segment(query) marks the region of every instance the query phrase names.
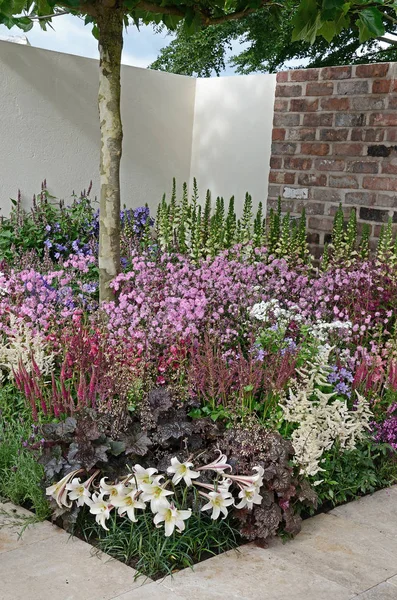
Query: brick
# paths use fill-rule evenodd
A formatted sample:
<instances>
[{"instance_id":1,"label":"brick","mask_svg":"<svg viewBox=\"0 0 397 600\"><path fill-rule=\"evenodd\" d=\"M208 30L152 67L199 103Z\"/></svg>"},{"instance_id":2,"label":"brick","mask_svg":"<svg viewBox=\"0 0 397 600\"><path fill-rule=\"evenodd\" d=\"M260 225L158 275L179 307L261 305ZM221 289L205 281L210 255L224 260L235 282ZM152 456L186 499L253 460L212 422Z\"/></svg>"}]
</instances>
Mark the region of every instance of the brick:
<instances>
[{"instance_id":1,"label":"brick","mask_svg":"<svg viewBox=\"0 0 397 600\"><path fill-rule=\"evenodd\" d=\"M391 110L397 109L397 96L395 96L389 95L388 100L388 109L393 109Z\"/></svg>"},{"instance_id":2,"label":"brick","mask_svg":"<svg viewBox=\"0 0 397 600\"><path fill-rule=\"evenodd\" d=\"M391 80L383 79L381 80L375 80L372 85L372 93L375 94L382 94L389 93L391 86Z\"/></svg>"},{"instance_id":3,"label":"brick","mask_svg":"<svg viewBox=\"0 0 397 600\"><path fill-rule=\"evenodd\" d=\"M381 173L384 174L397 174L397 158L395 158L388 161L382 161L381 166Z\"/></svg>"},{"instance_id":4,"label":"brick","mask_svg":"<svg viewBox=\"0 0 397 600\"><path fill-rule=\"evenodd\" d=\"M348 162L347 167L347 172L373 174L377 174L379 171L379 163L374 161L369 161L367 162L363 160L355 161Z\"/></svg>"},{"instance_id":5,"label":"brick","mask_svg":"<svg viewBox=\"0 0 397 600\"><path fill-rule=\"evenodd\" d=\"M329 205L326 214L331 216L334 217L338 210L339 206L340 205ZM342 206L343 215L346 220L349 218L352 208L351 206Z\"/></svg>"},{"instance_id":6,"label":"brick","mask_svg":"<svg viewBox=\"0 0 397 600\"><path fill-rule=\"evenodd\" d=\"M337 156L346 156L357 157L362 155L364 147L362 144L357 143L347 144L342 143L340 144L335 144L334 149L334 154Z\"/></svg>"},{"instance_id":7,"label":"brick","mask_svg":"<svg viewBox=\"0 0 397 600\"><path fill-rule=\"evenodd\" d=\"M305 155L305 154L319 156L324 156L329 154L330 148L329 144L321 143L303 143L301 146L301 153Z\"/></svg>"},{"instance_id":8,"label":"brick","mask_svg":"<svg viewBox=\"0 0 397 600\"><path fill-rule=\"evenodd\" d=\"M319 231L325 231L327 232L332 230L333 224L333 220L332 218L322 217L317 217L311 216L308 220L308 224L309 228Z\"/></svg>"},{"instance_id":9,"label":"brick","mask_svg":"<svg viewBox=\"0 0 397 600\"><path fill-rule=\"evenodd\" d=\"M334 87L332 82L326 82L322 83L315 82L311 83L308 83L306 89L306 96L329 96L333 94Z\"/></svg>"},{"instance_id":10,"label":"brick","mask_svg":"<svg viewBox=\"0 0 397 600\"><path fill-rule=\"evenodd\" d=\"M295 173L293 173L282 171L271 171L269 175L269 182L272 183L289 184L293 184L295 181Z\"/></svg>"},{"instance_id":11,"label":"brick","mask_svg":"<svg viewBox=\"0 0 397 600\"><path fill-rule=\"evenodd\" d=\"M298 184L305 186L315 186L326 187L327 183L327 177L325 174L305 173L301 173L298 177Z\"/></svg>"},{"instance_id":12,"label":"brick","mask_svg":"<svg viewBox=\"0 0 397 600\"><path fill-rule=\"evenodd\" d=\"M336 172L344 171L345 167L345 160L327 159L317 159L315 162L315 168L320 171L338 171Z\"/></svg>"},{"instance_id":13,"label":"brick","mask_svg":"<svg viewBox=\"0 0 397 600\"><path fill-rule=\"evenodd\" d=\"M369 91L369 85L367 81L340 81L337 85L337 95L352 95L354 96L362 94L367 94Z\"/></svg>"},{"instance_id":14,"label":"brick","mask_svg":"<svg viewBox=\"0 0 397 600\"><path fill-rule=\"evenodd\" d=\"M366 121L366 116L364 113L358 114L340 113L335 115L335 127L361 127L365 125Z\"/></svg>"},{"instance_id":15,"label":"brick","mask_svg":"<svg viewBox=\"0 0 397 600\"><path fill-rule=\"evenodd\" d=\"M381 222L386 222L388 219L388 210L382 210L373 208L365 207L360 207L359 215L361 219L366 221Z\"/></svg>"},{"instance_id":16,"label":"brick","mask_svg":"<svg viewBox=\"0 0 397 600\"><path fill-rule=\"evenodd\" d=\"M387 141L393 142L397 142L397 129L388 129L386 132L386 137Z\"/></svg>"},{"instance_id":17,"label":"brick","mask_svg":"<svg viewBox=\"0 0 397 600\"><path fill-rule=\"evenodd\" d=\"M283 71L285 72L279 72L276 77L277 83L284 83L288 81L289 72L287 71Z\"/></svg>"},{"instance_id":18,"label":"brick","mask_svg":"<svg viewBox=\"0 0 397 600\"><path fill-rule=\"evenodd\" d=\"M282 195L283 195L283 198L298 199L306 199L308 198L309 192L308 188L298 188L284 187Z\"/></svg>"},{"instance_id":19,"label":"brick","mask_svg":"<svg viewBox=\"0 0 397 600\"><path fill-rule=\"evenodd\" d=\"M273 125L276 127L292 127L299 126L300 120L300 114L295 114L287 113L283 114L275 113L273 120Z\"/></svg>"},{"instance_id":20,"label":"brick","mask_svg":"<svg viewBox=\"0 0 397 600\"><path fill-rule=\"evenodd\" d=\"M329 179L329 186L338 188L357 189L359 186L359 184L356 176L352 175L345 175L339 176L330 174Z\"/></svg>"},{"instance_id":21,"label":"brick","mask_svg":"<svg viewBox=\"0 0 397 600\"><path fill-rule=\"evenodd\" d=\"M333 125L333 121L334 115L333 113L308 113L303 115L303 126L309 126L320 127L318 126L330 127Z\"/></svg>"},{"instance_id":22,"label":"brick","mask_svg":"<svg viewBox=\"0 0 397 600\"><path fill-rule=\"evenodd\" d=\"M397 78L395 79L394 80L392 86L392 90L390 91L395 92L397 92Z\"/></svg>"},{"instance_id":23,"label":"brick","mask_svg":"<svg viewBox=\"0 0 397 600\"><path fill-rule=\"evenodd\" d=\"M312 257L313 255L314 259L314 265L315 267L317 261L317 264L323 254L323 247L316 245L309 244L309 251Z\"/></svg>"},{"instance_id":24,"label":"brick","mask_svg":"<svg viewBox=\"0 0 397 600\"><path fill-rule=\"evenodd\" d=\"M383 110L386 108L387 100L385 97L373 96L366 97L359 97L351 99L352 110L361 111Z\"/></svg>"},{"instance_id":25,"label":"brick","mask_svg":"<svg viewBox=\"0 0 397 600\"><path fill-rule=\"evenodd\" d=\"M287 112L289 109L289 102L291 102L287 99L279 98L275 98L274 103L274 113L281 112Z\"/></svg>"},{"instance_id":26,"label":"brick","mask_svg":"<svg viewBox=\"0 0 397 600\"><path fill-rule=\"evenodd\" d=\"M382 226L382 225L379 224L379 225L374 224L373 229L373 237L378 238L379 238ZM397 230L396 226L394 224L392 227L392 232L393 236L396 234Z\"/></svg>"},{"instance_id":27,"label":"brick","mask_svg":"<svg viewBox=\"0 0 397 600\"><path fill-rule=\"evenodd\" d=\"M281 186L279 185L269 185L268 190L268 194L269 198L275 198L277 199L281 194Z\"/></svg>"},{"instance_id":28,"label":"brick","mask_svg":"<svg viewBox=\"0 0 397 600\"><path fill-rule=\"evenodd\" d=\"M378 64L358 65L356 68L355 73L355 77L366 78L385 77L387 75L389 68L389 63L379 63Z\"/></svg>"},{"instance_id":29,"label":"brick","mask_svg":"<svg viewBox=\"0 0 397 600\"><path fill-rule=\"evenodd\" d=\"M374 203L375 205L383 208L387 207L388 208L396 208L397 206L397 195L392 192L390 193L380 193L374 194L375 196L375 201Z\"/></svg>"},{"instance_id":30,"label":"brick","mask_svg":"<svg viewBox=\"0 0 397 600\"><path fill-rule=\"evenodd\" d=\"M344 111L349 110L350 106L350 98L343 97L345 98L321 98L321 108L325 110L338 111Z\"/></svg>"},{"instance_id":31,"label":"brick","mask_svg":"<svg viewBox=\"0 0 397 600\"><path fill-rule=\"evenodd\" d=\"M272 154L277 155L291 154L295 154L297 149L297 145L293 143L282 143L274 142L272 145Z\"/></svg>"},{"instance_id":32,"label":"brick","mask_svg":"<svg viewBox=\"0 0 397 600\"><path fill-rule=\"evenodd\" d=\"M285 129L275 128L273 128L272 133L272 140L275 141L282 141L285 139L286 131Z\"/></svg>"},{"instance_id":33,"label":"brick","mask_svg":"<svg viewBox=\"0 0 397 600\"><path fill-rule=\"evenodd\" d=\"M293 212L294 204L292 200L283 200L282 203L282 210L286 212ZM276 209L277 209L278 205L278 198L269 198L267 202L267 208L268 212L271 208Z\"/></svg>"},{"instance_id":34,"label":"brick","mask_svg":"<svg viewBox=\"0 0 397 600\"><path fill-rule=\"evenodd\" d=\"M314 188L311 190L312 194L312 198L319 201L326 202L334 202L339 204L343 199L343 193L338 189L327 188L327 189Z\"/></svg>"},{"instance_id":35,"label":"brick","mask_svg":"<svg viewBox=\"0 0 397 600\"><path fill-rule=\"evenodd\" d=\"M351 141L355 141L376 142L383 141L385 136L385 129L369 129L359 128L355 129L353 128L351 132Z\"/></svg>"},{"instance_id":36,"label":"brick","mask_svg":"<svg viewBox=\"0 0 397 600\"><path fill-rule=\"evenodd\" d=\"M320 141L346 141L348 137L349 131L348 129L320 129Z\"/></svg>"},{"instance_id":37,"label":"brick","mask_svg":"<svg viewBox=\"0 0 397 600\"><path fill-rule=\"evenodd\" d=\"M307 215L320 215L324 214L324 203L318 202L317 203L299 200L295 202L294 208L294 212L300 215L304 207Z\"/></svg>"},{"instance_id":38,"label":"brick","mask_svg":"<svg viewBox=\"0 0 397 600\"><path fill-rule=\"evenodd\" d=\"M312 160L308 158L294 157L286 156L284 159L284 168L288 170L309 170L312 165Z\"/></svg>"},{"instance_id":39,"label":"brick","mask_svg":"<svg viewBox=\"0 0 397 600\"><path fill-rule=\"evenodd\" d=\"M278 84L276 87L276 91L275 93L276 97L298 97L302 95L302 85L294 84L296 85L282 85Z\"/></svg>"},{"instance_id":40,"label":"brick","mask_svg":"<svg viewBox=\"0 0 397 600\"><path fill-rule=\"evenodd\" d=\"M308 141L315 140L316 136L316 128L293 128L288 130L286 136L288 140L297 141Z\"/></svg>"},{"instance_id":41,"label":"brick","mask_svg":"<svg viewBox=\"0 0 397 600\"><path fill-rule=\"evenodd\" d=\"M281 157L277 157L271 156L270 161L270 167L273 169L281 169L282 167L282 159Z\"/></svg>"},{"instance_id":42,"label":"brick","mask_svg":"<svg viewBox=\"0 0 397 600\"><path fill-rule=\"evenodd\" d=\"M394 151L396 148L390 145L382 144L378 144L376 145L369 145L367 149L367 154L368 156L377 157L381 157L385 158L390 156Z\"/></svg>"},{"instance_id":43,"label":"brick","mask_svg":"<svg viewBox=\"0 0 397 600\"><path fill-rule=\"evenodd\" d=\"M318 233L308 233L306 237L306 239L307 243L312 244L318 244L319 242L319 237L320 237Z\"/></svg>"},{"instance_id":44,"label":"brick","mask_svg":"<svg viewBox=\"0 0 397 600\"><path fill-rule=\"evenodd\" d=\"M314 112L318 110L319 103L318 99L311 100L307 99L291 99L290 104L290 112Z\"/></svg>"},{"instance_id":45,"label":"brick","mask_svg":"<svg viewBox=\"0 0 397 600\"><path fill-rule=\"evenodd\" d=\"M364 177L363 182L363 188L373 190L397 191L397 178L387 177Z\"/></svg>"},{"instance_id":46,"label":"brick","mask_svg":"<svg viewBox=\"0 0 397 600\"><path fill-rule=\"evenodd\" d=\"M335 80L346 79L350 78L352 74L352 68L349 66L344 66L340 67L325 67L321 69L320 79L325 80L331 79Z\"/></svg>"},{"instance_id":47,"label":"brick","mask_svg":"<svg viewBox=\"0 0 397 600\"><path fill-rule=\"evenodd\" d=\"M388 127L397 126L397 113L375 113L370 116L369 124L371 125Z\"/></svg>"},{"instance_id":48,"label":"brick","mask_svg":"<svg viewBox=\"0 0 397 600\"><path fill-rule=\"evenodd\" d=\"M294 70L290 72L290 81L299 82L311 81L318 80L319 76L319 69L300 69L298 70Z\"/></svg>"},{"instance_id":49,"label":"brick","mask_svg":"<svg viewBox=\"0 0 397 600\"><path fill-rule=\"evenodd\" d=\"M376 199L376 194L372 192L365 192L359 191L361 192L350 192L346 193L345 198L345 203L350 204L361 206L374 206Z\"/></svg>"}]
</instances>

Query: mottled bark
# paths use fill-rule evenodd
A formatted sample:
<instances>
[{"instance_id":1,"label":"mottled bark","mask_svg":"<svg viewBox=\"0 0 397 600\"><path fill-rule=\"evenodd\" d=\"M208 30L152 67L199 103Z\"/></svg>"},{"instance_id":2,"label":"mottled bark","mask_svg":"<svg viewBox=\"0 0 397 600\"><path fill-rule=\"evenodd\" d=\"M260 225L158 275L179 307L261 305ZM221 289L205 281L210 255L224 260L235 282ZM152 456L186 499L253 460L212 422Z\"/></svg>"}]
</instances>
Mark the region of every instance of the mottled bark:
<instances>
[{"instance_id":1,"label":"mottled bark","mask_svg":"<svg viewBox=\"0 0 397 600\"><path fill-rule=\"evenodd\" d=\"M121 57L123 42L123 12L115 7L106 7L102 5L102 9L97 17L99 36L98 40L100 59L100 70L98 104L99 109L101 141L100 156L100 211L99 250L100 301L108 301L114 299L114 295L109 285L110 281L120 272L120 166L122 151L122 127L120 109L120 79Z\"/></svg>"}]
</instances>

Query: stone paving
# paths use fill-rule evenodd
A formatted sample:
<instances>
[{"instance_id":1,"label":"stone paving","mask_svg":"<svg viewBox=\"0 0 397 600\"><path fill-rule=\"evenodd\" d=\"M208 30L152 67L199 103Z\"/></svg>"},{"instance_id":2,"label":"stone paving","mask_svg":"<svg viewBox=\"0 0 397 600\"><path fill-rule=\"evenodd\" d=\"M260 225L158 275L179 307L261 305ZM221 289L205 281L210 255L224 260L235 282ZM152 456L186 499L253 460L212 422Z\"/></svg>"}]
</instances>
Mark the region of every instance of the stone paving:
<instances>
[{"instance_id":1,"label":"stone paving","mask_svg":"<svg viewBox=\"0 0 397 600\"><path fill-rule=\"evenodd\" d=\"M194 569L187 569L156 582L142 578L134 582L134 570L92 549L88 544L72 538L65 532L47 522L33 525L19 539L18 529L9 524L13 519L0 514L0 600L231 600L397 600L397 485L305 521L300 536L284 544L275 539L267 550L250 544L198 564ZM23 514L30 514L7 503L0 507L9 514L13 511Z\"/></svg>"}]
</instances>

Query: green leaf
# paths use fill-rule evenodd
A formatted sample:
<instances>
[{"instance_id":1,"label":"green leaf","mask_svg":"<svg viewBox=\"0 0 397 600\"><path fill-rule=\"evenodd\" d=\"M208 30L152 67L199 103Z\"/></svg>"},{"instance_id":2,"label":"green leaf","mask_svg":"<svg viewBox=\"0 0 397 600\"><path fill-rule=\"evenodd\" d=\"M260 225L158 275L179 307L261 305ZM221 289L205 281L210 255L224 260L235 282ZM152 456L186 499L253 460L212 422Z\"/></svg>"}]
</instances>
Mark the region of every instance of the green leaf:
<instances>
[{"instance_id":1,"label":"green leaf","mask_svg":"<svg viewBox=\"0 0 397 600\"><path fill-rule=\"evenodd\" d=\"M383 24L383 17L381 12L377 8L373 7L370 7L360 11L359 16L360 15L356 23L359 29L359 36L360 42L364 42L372 38L380 37L385 34L385 28Z\"/></svg>"},{"instance_id":2,"label":"green leaf","mask_svg":"<svg viewBox=\"0 0 397 600\"><path fill-rule=\"evenodd\" d=\"M293 20L294 29L292 35L292 41L304 40L313 43L322 25L321 15L316 0L302 0L294 19Z\"/></svg>"}]
</instances>

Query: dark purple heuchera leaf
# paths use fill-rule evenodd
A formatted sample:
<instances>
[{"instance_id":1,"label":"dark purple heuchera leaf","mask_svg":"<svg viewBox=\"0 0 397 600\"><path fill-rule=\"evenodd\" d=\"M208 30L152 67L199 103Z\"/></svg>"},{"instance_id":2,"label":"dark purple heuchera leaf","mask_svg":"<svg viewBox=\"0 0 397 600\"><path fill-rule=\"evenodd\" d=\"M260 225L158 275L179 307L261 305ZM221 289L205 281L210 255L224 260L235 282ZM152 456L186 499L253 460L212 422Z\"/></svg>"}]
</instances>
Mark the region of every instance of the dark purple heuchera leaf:
<instances>
[{"instance_id":1,"label":"dark purple heuchera leaf","mask_svg":"<svg viewBox=\"0 0 397 600\"><path fill-rule=\"evenodd\" d=\"M259 465L264 468L263 484L260 493L263 498L262 505L254 505L252 510L241 510L235 511L236 518L241 522L241 534L248 539L265 543L267 539L275 535L280 528L288 533L295 534L300 530L300 516L294 513L293 506L293 500L305 500L309 505L314 505L317 497L306 481L301 481L297 479L290 464L293 454L293 448L291 443L276 432L268 431L255 422L245 428L239 427L226 431L221 444L233 467L235 472L247 474L251 472L254 466Z\"/></svg>"},{"instance_id":2,"label":"dark purple heuchera leaf","mask_svg":"<svg viewBox=\"0 0 397 600\"><path fill-rule=\"evenodd\" d=\"M169 390L165 388L157 388L150 391L148 395L148 403L151 410L152 416L154 421L157 422L161 414L173 407L173 403L172 396Z\"/></svg>"}]
</instances>

